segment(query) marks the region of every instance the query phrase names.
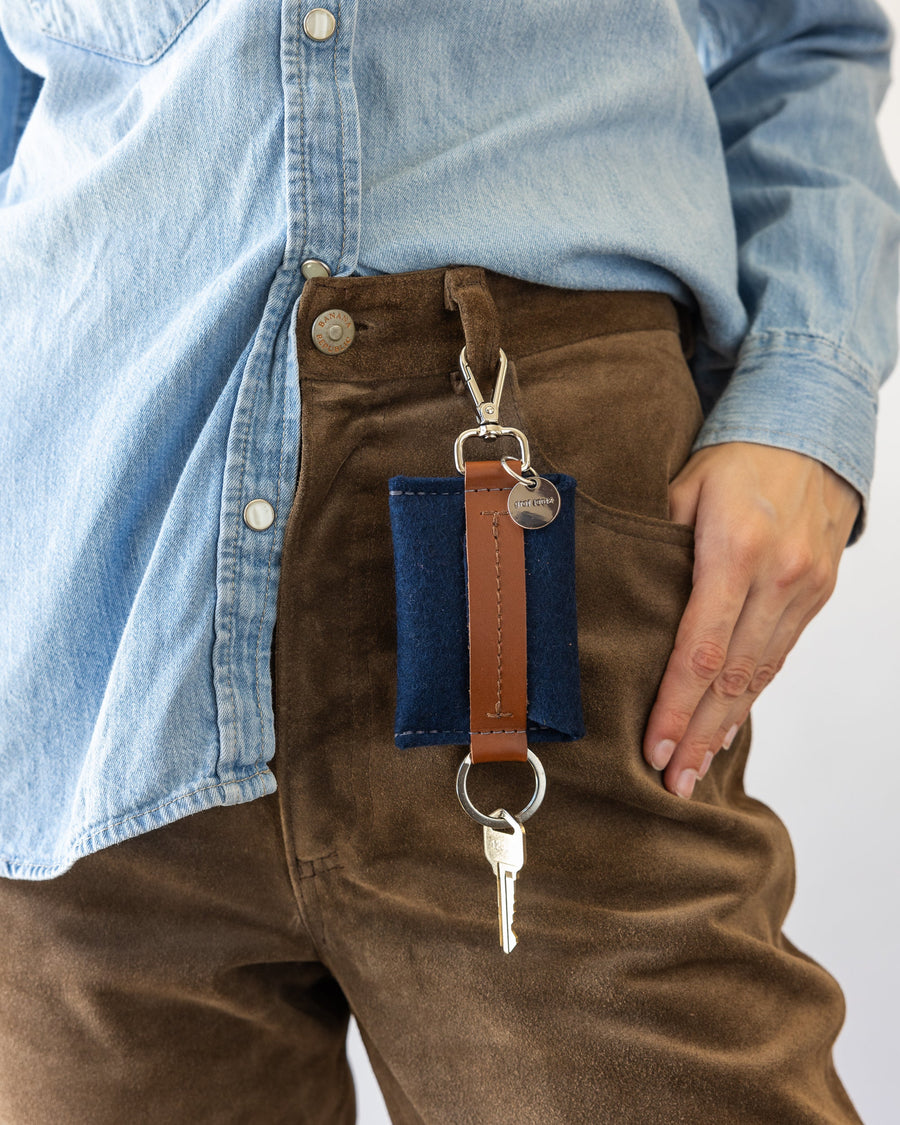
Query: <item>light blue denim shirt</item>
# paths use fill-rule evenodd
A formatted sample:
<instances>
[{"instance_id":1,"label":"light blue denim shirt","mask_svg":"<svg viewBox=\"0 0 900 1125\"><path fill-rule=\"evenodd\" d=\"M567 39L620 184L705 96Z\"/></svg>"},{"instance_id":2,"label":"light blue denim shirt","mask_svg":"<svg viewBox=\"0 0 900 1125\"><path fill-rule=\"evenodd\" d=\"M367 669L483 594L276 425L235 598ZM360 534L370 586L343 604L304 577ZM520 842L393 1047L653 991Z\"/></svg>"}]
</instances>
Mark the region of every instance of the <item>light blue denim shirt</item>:
<instances>
[{"instance_id":1,"label":"light blue denim shirt","mask_svg":"<svg viewBox=\"0 0 900 1125\"><path fill-rule=\"evenodd\" d=\"M468 263L560 287L662 290L696 308L703 322L694 373L707 416L695 447L742 439L795 449L826 462L867 497L872 469L877 389L893 365L899 200L878 144L873 116L888 81L889 25L871 0L505 0L477 6L433 0L325 0L337 18L337 32L321 41L304 34L307 0L0 0L0 474L5 500L0 509L0 871L15 878L52 878L87 853L210 806L239 803L274 790L269 660L282 540L297 468L299 399L291 314L303 284L302 261L321 258L335 274L369 274ZM250 530L241 513L252 498L269 499L277 518L267 531Z\"/></svg>"}]
</instances>

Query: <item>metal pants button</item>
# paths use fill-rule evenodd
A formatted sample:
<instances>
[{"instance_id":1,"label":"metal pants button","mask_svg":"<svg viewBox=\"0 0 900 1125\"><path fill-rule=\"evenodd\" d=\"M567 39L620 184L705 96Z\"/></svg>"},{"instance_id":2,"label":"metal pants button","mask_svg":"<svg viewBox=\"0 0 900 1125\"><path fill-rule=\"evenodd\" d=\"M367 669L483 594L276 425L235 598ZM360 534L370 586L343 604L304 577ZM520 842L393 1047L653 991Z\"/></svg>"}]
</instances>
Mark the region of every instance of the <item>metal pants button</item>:
<instances>
[{"instance_id":1,"label":"metal pants button","mask_svg":"<svg viewBox=\"0 0 900 1125\"><path fill-rule=\"evenodd\" d=\"M355 338L355 325L353 320L346 311L338 309L331 309L324 312L317 317L312 328L312 340L317 349L326 354L337 355L349 348Z\"/></svg>"}]
</instances>

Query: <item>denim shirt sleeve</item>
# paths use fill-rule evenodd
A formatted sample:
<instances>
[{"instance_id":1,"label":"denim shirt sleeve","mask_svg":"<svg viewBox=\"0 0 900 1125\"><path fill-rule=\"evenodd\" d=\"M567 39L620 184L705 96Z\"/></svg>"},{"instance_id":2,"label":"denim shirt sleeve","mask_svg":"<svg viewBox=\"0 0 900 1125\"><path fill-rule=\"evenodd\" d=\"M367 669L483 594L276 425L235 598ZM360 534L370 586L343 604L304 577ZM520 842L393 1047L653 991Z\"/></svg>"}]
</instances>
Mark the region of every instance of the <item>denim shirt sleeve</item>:
<instances>
[{"instance_id":1,"label":"denim shirt sleeve","mask_svg":"<svg viewBox=\"0 0 900 1125\"><path fill-rule=\"evenodd\" d=\"M11 52L0 30L0 178L12 162L18 142L36 101L42 85L42 79L25 68Z\"/></svg>"},{"instance_id":2,"label":"denim shirt sleeve","mask_svg":"<svg viewBox=\"0 0 900 1125\"><path fill-rule=\"evenodd\" d=\"M701 340L694 370L707 416L693 449L729 441L751 441L795 450L824 462L860 491L863 504L847 545L857 541L865 526L873 467L878 389L890 373L896 357L897 245L900 238L900 195L888 169L876 131L876 113L889 82L890 24L872 0L707 0L703 5L698 50L720 126L737 233L739 292L748 316L748 329L736 359L718 355Z\"/></svg>"}]
</instances>

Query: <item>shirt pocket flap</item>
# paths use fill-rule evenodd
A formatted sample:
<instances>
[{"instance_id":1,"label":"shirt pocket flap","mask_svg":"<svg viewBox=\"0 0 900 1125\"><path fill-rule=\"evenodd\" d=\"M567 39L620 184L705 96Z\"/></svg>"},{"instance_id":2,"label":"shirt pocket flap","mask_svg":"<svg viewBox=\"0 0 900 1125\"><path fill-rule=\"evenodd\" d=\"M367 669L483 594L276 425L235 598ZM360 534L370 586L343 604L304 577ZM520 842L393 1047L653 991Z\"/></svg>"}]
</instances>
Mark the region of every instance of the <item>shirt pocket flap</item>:
<instances>
[{"instance_id":1,"label":"shirt pocket flap","mask_svg":"<svg viewBox=\"0 0 900 1125\"><path fill-rule=\"evenodd\" d=\"M28 0L41 31L49 37L76 47L102 54L126 62L144 65L157 61L208 0Z\"/></svg>"}]
</instances>

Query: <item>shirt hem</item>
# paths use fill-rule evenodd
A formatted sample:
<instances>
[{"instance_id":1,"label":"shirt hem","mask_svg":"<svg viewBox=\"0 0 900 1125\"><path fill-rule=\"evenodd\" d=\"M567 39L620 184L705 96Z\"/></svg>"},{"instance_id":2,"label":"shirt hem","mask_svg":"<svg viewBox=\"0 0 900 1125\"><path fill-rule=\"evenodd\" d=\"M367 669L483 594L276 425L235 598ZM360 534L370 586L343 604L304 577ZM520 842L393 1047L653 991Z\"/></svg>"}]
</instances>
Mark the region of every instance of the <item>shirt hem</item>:
<instances>
[{"instance_id":1,"label":"shirt hem","mask_svg":"<svg viewBox=\"0 0 900 1125\"><path fill-rule=\"evenodd\" d=\"M0 877L33 881L53 879L69 870L78 859L193 814L215 807L240 804L276 792L276 780L270 769L264 768L246 777L222 781L210 778L191 791L125 817L119 817L75 840L63 857L56 862L44 864L27 861L20 858L0 857Z\"/></svg>"}]
</instances>

